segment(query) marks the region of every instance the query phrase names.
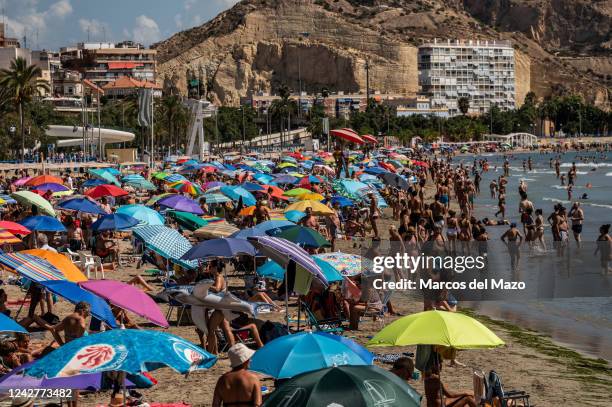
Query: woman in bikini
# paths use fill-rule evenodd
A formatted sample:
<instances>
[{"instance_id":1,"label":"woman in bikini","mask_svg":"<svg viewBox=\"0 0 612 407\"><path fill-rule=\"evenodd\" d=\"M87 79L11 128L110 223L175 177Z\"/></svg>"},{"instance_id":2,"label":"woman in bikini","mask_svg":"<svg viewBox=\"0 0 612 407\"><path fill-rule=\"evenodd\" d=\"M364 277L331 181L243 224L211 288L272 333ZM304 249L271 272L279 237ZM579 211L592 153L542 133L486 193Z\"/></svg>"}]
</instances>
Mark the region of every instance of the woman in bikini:
<instances>
[{"instance_id":1,"label":"woman in bikini","mask_svg":"<svg viewBox=\"0 0 612 407\"><path fill-rule=\"evenodd\" d=\"M449 244L449 248L452 255L456 253L456 244L458 231L457 227L457 223L456 212L453 210L449 210L446 220L447 229L446 233Z\"/></svg>"}]
</instances>

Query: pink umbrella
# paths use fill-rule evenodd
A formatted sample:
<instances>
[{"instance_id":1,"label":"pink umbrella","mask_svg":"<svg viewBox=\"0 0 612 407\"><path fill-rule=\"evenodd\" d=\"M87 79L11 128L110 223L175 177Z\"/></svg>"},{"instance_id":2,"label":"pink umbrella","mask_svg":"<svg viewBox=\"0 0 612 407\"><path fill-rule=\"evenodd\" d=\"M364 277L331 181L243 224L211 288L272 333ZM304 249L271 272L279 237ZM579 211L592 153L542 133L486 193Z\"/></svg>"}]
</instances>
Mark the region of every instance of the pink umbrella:
<instances>
[{"instance_id":1,"label":"pink umbrella","mask_svg":"<svg viewBox=\"0 0 612 407\"><path fill-rule=\"evenodd\" d=\"M13 183L16 186L22 186L26 184L32 177L24 177L19 179Z\"/></svg>"},{"instance_id":2,"label":"pink umbrella","mask_svg":"<svg viewBox=\"0 0 612 407\"><path fill-rule=\"evenodd\" d=\"M111 280L91 280L80 283L81 287L107 300L114 305L132 312L146 319L159 326L168 328L169 325L161 310L151 297L136 287L119 281Z\"/></svg>"}]
</instances>

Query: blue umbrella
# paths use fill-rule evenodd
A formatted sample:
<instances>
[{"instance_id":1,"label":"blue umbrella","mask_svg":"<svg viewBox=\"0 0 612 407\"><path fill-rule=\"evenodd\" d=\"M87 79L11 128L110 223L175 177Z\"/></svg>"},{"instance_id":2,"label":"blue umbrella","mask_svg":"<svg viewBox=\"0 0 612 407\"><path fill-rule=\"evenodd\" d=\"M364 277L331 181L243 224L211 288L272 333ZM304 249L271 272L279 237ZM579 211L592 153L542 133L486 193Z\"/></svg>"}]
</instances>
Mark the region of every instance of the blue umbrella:
<instances>
[{"instance_id":1,"label":"blue umbrella","mask_svg":"<svg viewBox=\"0 0 612 407\"><path fill-rule=\"evenodd\" d=\"M256 273L262 277L282 281L284 280L285 271L279 264L274 261L269 261L257 268ZM335 282L344 280L342 274L326 261L315 257L314 259L323 272L323 274L329 282Z\"/></svg>"},{"instance_id":2,"label":"blue umbrella","mask_svg":"<svg viewBox=\"0 0 612 407\"><path fill-rule=\"evenodd\" d=\"M261 236L266 234L265 231L258 229L255 227L250 227L252 228L248 228L240 230L230 235L229 238L243 239L247 239L249 237L257 236Z\"/></svg>"},{"instance_id":3,"label":"blue umbrella","mask_svg":"<svg viewBox=\"0 0 612 407\"><path fill-rule=\"evenodd\" d=\"M145 243L146 247L156 252L165 258L172 260L189 269L197 268L198 264L197 261L183 261L179 259L192 247L191 243L175 229L160 225L149 225L147 226L141 226L133 229L133 235L137 238Z\"/></svg>"},{"instance_id":4,"label":"blue umbrella","mask_svg":"<svg viewBox=\"0 0 612 407\"><path fill-rule=\"evenodd\" d=\"M369 167L365 169L364 172L373 175L378 175L387 173L390 172L379 167Z\"/></svg>"},{"instance_id":5,"label":"blue umbrella","mask_svg":"<svg viewBox=\"0 0 612 407\"><path fill-rule=\"evenodd\" d=\"M28 376L54 378L60 376L69 376L109 371L122 371L132 374L137 374L158 369L167 366L182 374L195 370L209 369L218 359L204 350L177 336L160 331L123 329L108 331L78 338L69 342L38 360L30 367L24 371Z\"/></svg>"},{"instance_id":6,"label":"blue umbrella","mask_svg":"<svg viewBox=\"0 0 612 407\"><path fill-rule=\"evenodd\" d=\"M185 181L188 179L183 176L184 175L177 174L173 174L164 178L164 182L165 181L169 183L172 183L180 181Z\"/></svg>"},{"instance_id":7,"label":"blue umbrella","mask_svg":"<svg viewBox=\"0 0 612 407\"><path fill-rule=\"evenodd\" d=\"M217 193L209 193L211 194L206 194L201 197L201 199L204 198L206 203L209 204L217 204L229 202L231 201L231 199L224 195Z\"/></svg>"},{"instance_id":8,"label":"blue umbrella","mask_svg":"<svg viewBox=\"0 0 612 407\"><path fill-rule=\"evenodd\" d=\"M242 198L242 202L247 206L251 206L256 204L256 200L254 196L250 192L243 188L239 186L222 186L220 190L224 194L230 198L235 201L239 201L240 198Z\"/></svg>"},{"instance_id":9,"label":"blue umbrella","mask_svg":"<svg viewBox=\"0 0 612 407\"><path fill-rule=\"evenodd\" d=\"M105 181L109 184L113 184L119 187L121 186L121 185L115 176L107 169L92 169L88 170L88 172L95 177Z\"/></svg>"},{"instance_id":10,"label":"blue umbrella","mask_svg":"<svg viewBox=\"0 0 612 407\"><path fill-rule=\"evenodd\" d=\"M254 192L265 191L265 188L261 185L249 182L246 182L240 185L240 186L246 190L250 192Z\"/></svg>"},{"instance_id":11,"label":"blue umbrella","mask_svg":"<svg viewBox=\"0 0 612 407\"><path fill-rule=\"evenodd\" d=\"M294 226L294 223L284 220L270 220L261 223L255 226L255 228L266 233L274 229L278 229L282 227L289 226Z\"/></svg>"},{"instance_id":12,"label":"blue umbrella","mask_svg":"<svg viewBox=\"0 0 612 407\"><path fill-rule=\"evenodd\" d=\"M16 321L2 313L0 313L0 332L16 332L23 333L27 334L28 332L25 328L18 324Z\"/></svg>"},{"instance_id":13,"label":"blue umbrella","mask_svg":"<svg viewBox=\"0 0 612 407\"><path fill-rule=\"evenodd\" d=\"M317 248L322 247L331 247L330 243L317 231L311 228L298 225L291 225L289 226L284 226L280 228L271 230L266 233L270 235L284 238L303 247Z\"/></svg>"},{"instance_id":14,"label":"blue umbrella","mask_svg":"<svg viewBox=\"0 0 612 407\"><path fill-rule=\"evenodd\" d=\"M114 213L112 214L108 214L100 217L90 226L93 231L120 230L128 229L139 224L139 220L127 215L120 213Z\"/></svg>"},{"instance_id":15,"label":"blue umbrella","mask_svg":"<svg viewBox=\"0 0 612 407\"><path fill-rule=\"evenodd\" d=\"M37 216L31 216L24 219L19 222L19 223L32 231L59 232L65 232L66 230L63 224L56 219L50 216L42 215Z\"/></svg>"},{"instance_id":16,"label":"blue umbrella","mask_svg":"<svg viewBox=\"0 0 612 407\"><path fill-rule=\"evenodd\" d=\"M111 167L107 167L109 168L105 168L105 171L109 173L114 176L118 176L122 174L121 173L118 169Z\"/></svg>"},{"instance_id":17,"label":"blue umbrella","mask_svg":"<svg viewBox=\"0 0 612 407\"><path fill-rule=\"evenodd\" d=\"M274 177L270 175L262 173L258 173L253 175L253 178L259 182L264 183L262 184L267 184L274 179Z\"/></svg>"},{"instance_id":18,"label":"blue umbrella","mask_svg":"<svg viewBox=\"0 0 612 407\"><path fill-rule=\"evenodd\" d=\"M274 179L275 184L294 184L299 181L296 177L289 175L286 174L282 174Z\"/></svg>"},{"instance_id":19,"label":"blue umbrella","mask_svg":"<svg viewBox=\"0 0 612 407\"><path fill-rule=\"evenodd\" d=\"M230 164L223 164L224 167L228 170L232 171L236 171L237 169L236 167Z\"/></svg>"},{"instance_id":20,"label":"blue umbrella","mask_svg":"<svg viewBox=\"0 0 612 407\"><path fill-rule=\"evenodd\" d=\"M218 257L225 258L231 258L241 254L244 254L254 256L256 252L252 244L247 241L247 240L235 238L220 238L218 239L213 239L202 242L193 247L182 256L181 259L186 260L192 260L208 258L214 258Z\"/></svg>"},{"instance_id":21,"label":"blue umbrella","mask_svg":"<svg viewBox=\"0 0 612 407\"><path fill-rule=\"evenodd\" d=\"M305 213L301 211L297 210L291 210L284 213L285 218L290 221L296 223L300 221L305 215Z\"/></svg>"},{"instance_id":22,"label":"blue umbrella","mask_svg":"<svg viewBox=\"0 0 612 407\"><path fill-rule=\"evenodd\" d=\"M67 191L70 189L69 188L63 185L55 183L44 183L36 186L32 188L33 190L44 191L46 191L45 192L49 190L53 192L62 192Z\"/></svg>"},{"instance_id":23,"label":"blue umbrella","mask_svg":"<svg viewBox=\"0 0 612 407\"><path fill-rule=\"evenodd\" d=\"M259 372L266 374L278 379L291 378L299 374L334 366L349 365L372 365L373 356L366 350L355 352L353 346L349 346L345 343L332 339L328 336L310 332L301 332L296 334L283 336L272 340L254 354L251 360L250 369Z\"/></svg>"},{"instance_id":24,"label":"blue umbrella","mask_svg":"<svg viewBox=\"0 0 612 407\"><path fill-rule=\"evenodd\" d=\"M58 295L75 304L82 301L87 302L91 307L91 314L113 328L117 328L116 321L110 307L107 302L98 296L88 291L83 289L75 283L69 281L59 280L49 280L38 282L48 290Z\"/></svg>"},{"instance_id":25,"label":"blue umbrella","mask_svg":"<svg viewBox=\"0 0 612 407\"><path fill-rule=\"evenodd\" d=\"M345 197L341 196L335 196L330 199L332 205L338 203L340 207L352 206L355 204L351 200ZM325 200L324 203L327 203L327 200Z\"/></svg>"},{"instance_id":26,"label":"blue umbrella","mask_svg":"<svg viewBox=\"0 0 612 407\"><path fill-rule=\"evenodd\" d=\"M58 206L59 208L67 210L71 210L99 215L107 214L98 204L87 198L72 198L59 203Z\"/></svg>"},{"instance_id":27,"label":"blue umbrella","mask_svg":"<svg viewBox=\"0 0 612 407\"><path fill-rule=\"evenodd\" d=\"M162 225L165 223L165 219L155 210L150 208L143 205L134 204L132 205L125 205L118 208L116 212L118 214L122 214L130 216L136 219L143 225Z\"/></svg>"},{"instance_id":28,"label":"blue umbrella","mask_svg":"<svg viewBox=\"0 0 612 407\"><path fill-rule=\"evenodd\" d=\"M89 187L93 187L101 185L108 183L107 182L101 179L97 178L93 178L88 180L83 183L83 186L89 188Z\"/></svg>"}]
</instances>

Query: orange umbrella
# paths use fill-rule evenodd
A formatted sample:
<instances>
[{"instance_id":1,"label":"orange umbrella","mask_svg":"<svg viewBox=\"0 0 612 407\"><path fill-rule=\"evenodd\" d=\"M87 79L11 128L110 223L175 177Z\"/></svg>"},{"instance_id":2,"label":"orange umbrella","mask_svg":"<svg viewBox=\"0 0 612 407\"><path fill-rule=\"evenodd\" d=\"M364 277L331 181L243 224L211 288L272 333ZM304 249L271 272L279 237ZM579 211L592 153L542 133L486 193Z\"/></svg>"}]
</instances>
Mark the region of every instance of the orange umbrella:
<instances>
[{"instance_id":1,"label":"orange umbrella","mask_svg":"<svg viewBox=\"0 0 612 407\"><path fill-rule=\"evenodd\" d=\"M8 231L6 230L0 230L0 245L4 244L8 244L17 243L21 242L21 239L20 239Z\"/></svg>"},{"instance_id":2,"label":"orange umbrella","mask_svg":"<svg viewBox=\"0 0 612 407\"><path fill-rule=\"evenodd\" d=\"M244 208L239 212L240 217L241 216L252 216L255 210L255 206L249 206Z\"/></svg>"},{"instance_id":3,"label":"orange umbrella","mask_svg":"<svg viewBox=\"0 0 612 407\"><path fill-rule=\"evenodd\" d=\"M26 186L36 186L47 183L54 183L63 185L63 181L61 178L49 175L41 175L33 178L32 178L25 183Z\"/></svg>"},{"instance_id":4,"label":"orange umbrella","mask_svg":"<svg viewBox=\"0 0 612 407\"><path fill-rule=\"evenodd\" d=\"M36 256L44 259L61 271L68 281L74 282L76 283L88 280L86 276L78 269L66 255L42 249L30 249L19 253L24 253Z\"/></svg>"},{"instance_id":5,"label":"orange umbrella","mask_svg":"<svg viewBox=\"0 0 612 407\"><path fill-rule=\"evenodd\" d=\"M280 188L276 186L272 185L261 185L266 189L266 193L270 188L272 189L271 196L278 199L284 200L288 200L288 197L284 196L284 191Z\"/></svg>"}]
</instances>

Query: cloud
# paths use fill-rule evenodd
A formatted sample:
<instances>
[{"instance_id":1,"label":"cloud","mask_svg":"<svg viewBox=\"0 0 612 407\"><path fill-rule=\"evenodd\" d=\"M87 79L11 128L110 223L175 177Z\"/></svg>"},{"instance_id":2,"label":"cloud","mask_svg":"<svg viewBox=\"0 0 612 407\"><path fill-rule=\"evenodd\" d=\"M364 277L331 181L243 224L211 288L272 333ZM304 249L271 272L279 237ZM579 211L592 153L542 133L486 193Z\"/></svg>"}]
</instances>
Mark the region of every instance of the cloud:
<instances>
[{"instance_id":1,"label":"cloud","mask_svg":"<svg viewBox=\"0 0 612 407\"><path fill-rule=\"evenodd\" d=\"M178 29L182 29L183 27L182 15L179 13L174 16L174 20L175 24Z\"/></svg>"},{"instance_id":2,"label":"cloud","mask_svg":"<svg viewBox=\"0 0 612 407\"><path fill-rule=\"evenodd\" d=\"M185 0L183 6L185 10L190 10L192 7L196 2L195 0Z\"/></svg>"},{"instance_id":3,"label":"cloud","mask_svg":"<svg viewBox=\"0 0 612 407\"><path fill-rule=\"evenodd\" d=\"M132 38L136 41L144 44L149 45L161 39L161 33L158 25L153 19L145 15L141 15L136 18L135 22L135 26L132 32Z\"/></svg>"},{"instance_id":4,"label":"cloud","mask_svg":"<svg viewBox=\"0 0 612 407\"><path fill-rule=\"evenodd\" d=\"M41 38L46 38L53 30L53 26L58 24L58 20L64 19L74 11L69 0L60 0L52 4L45 10L39 10L39 5L37 0L9 1L5 5L10 12L12 18L6 18L7 28L8 35L19 37L26 35L31 36L33 32L38 32Z\"/></svg>"},{"instance_id":5,"label":"cloud","mask_svg":"<svg viewBox=\"0 0 612 407\"><path fill-rule=\"evenodd\" d=\"M73 9L69 0L61 0L51 5L47 12L49 17L57 17L62 18L67 16L72 13Z\"/></svg>"},{"instance_id":6,"label":"cloud","mask_svg":"<svg viewBox=\"0 0 612 407\"><path fill-rule=\"evenodd\" d=\"M96 38L101 41L103 35L106 34L105 31L106 24L98 20L94 19L88 19L82 18L78 20L78 22L80 28L83 33L89 33L93 37L92 40Z\"/></svg>"}]
</instances>

